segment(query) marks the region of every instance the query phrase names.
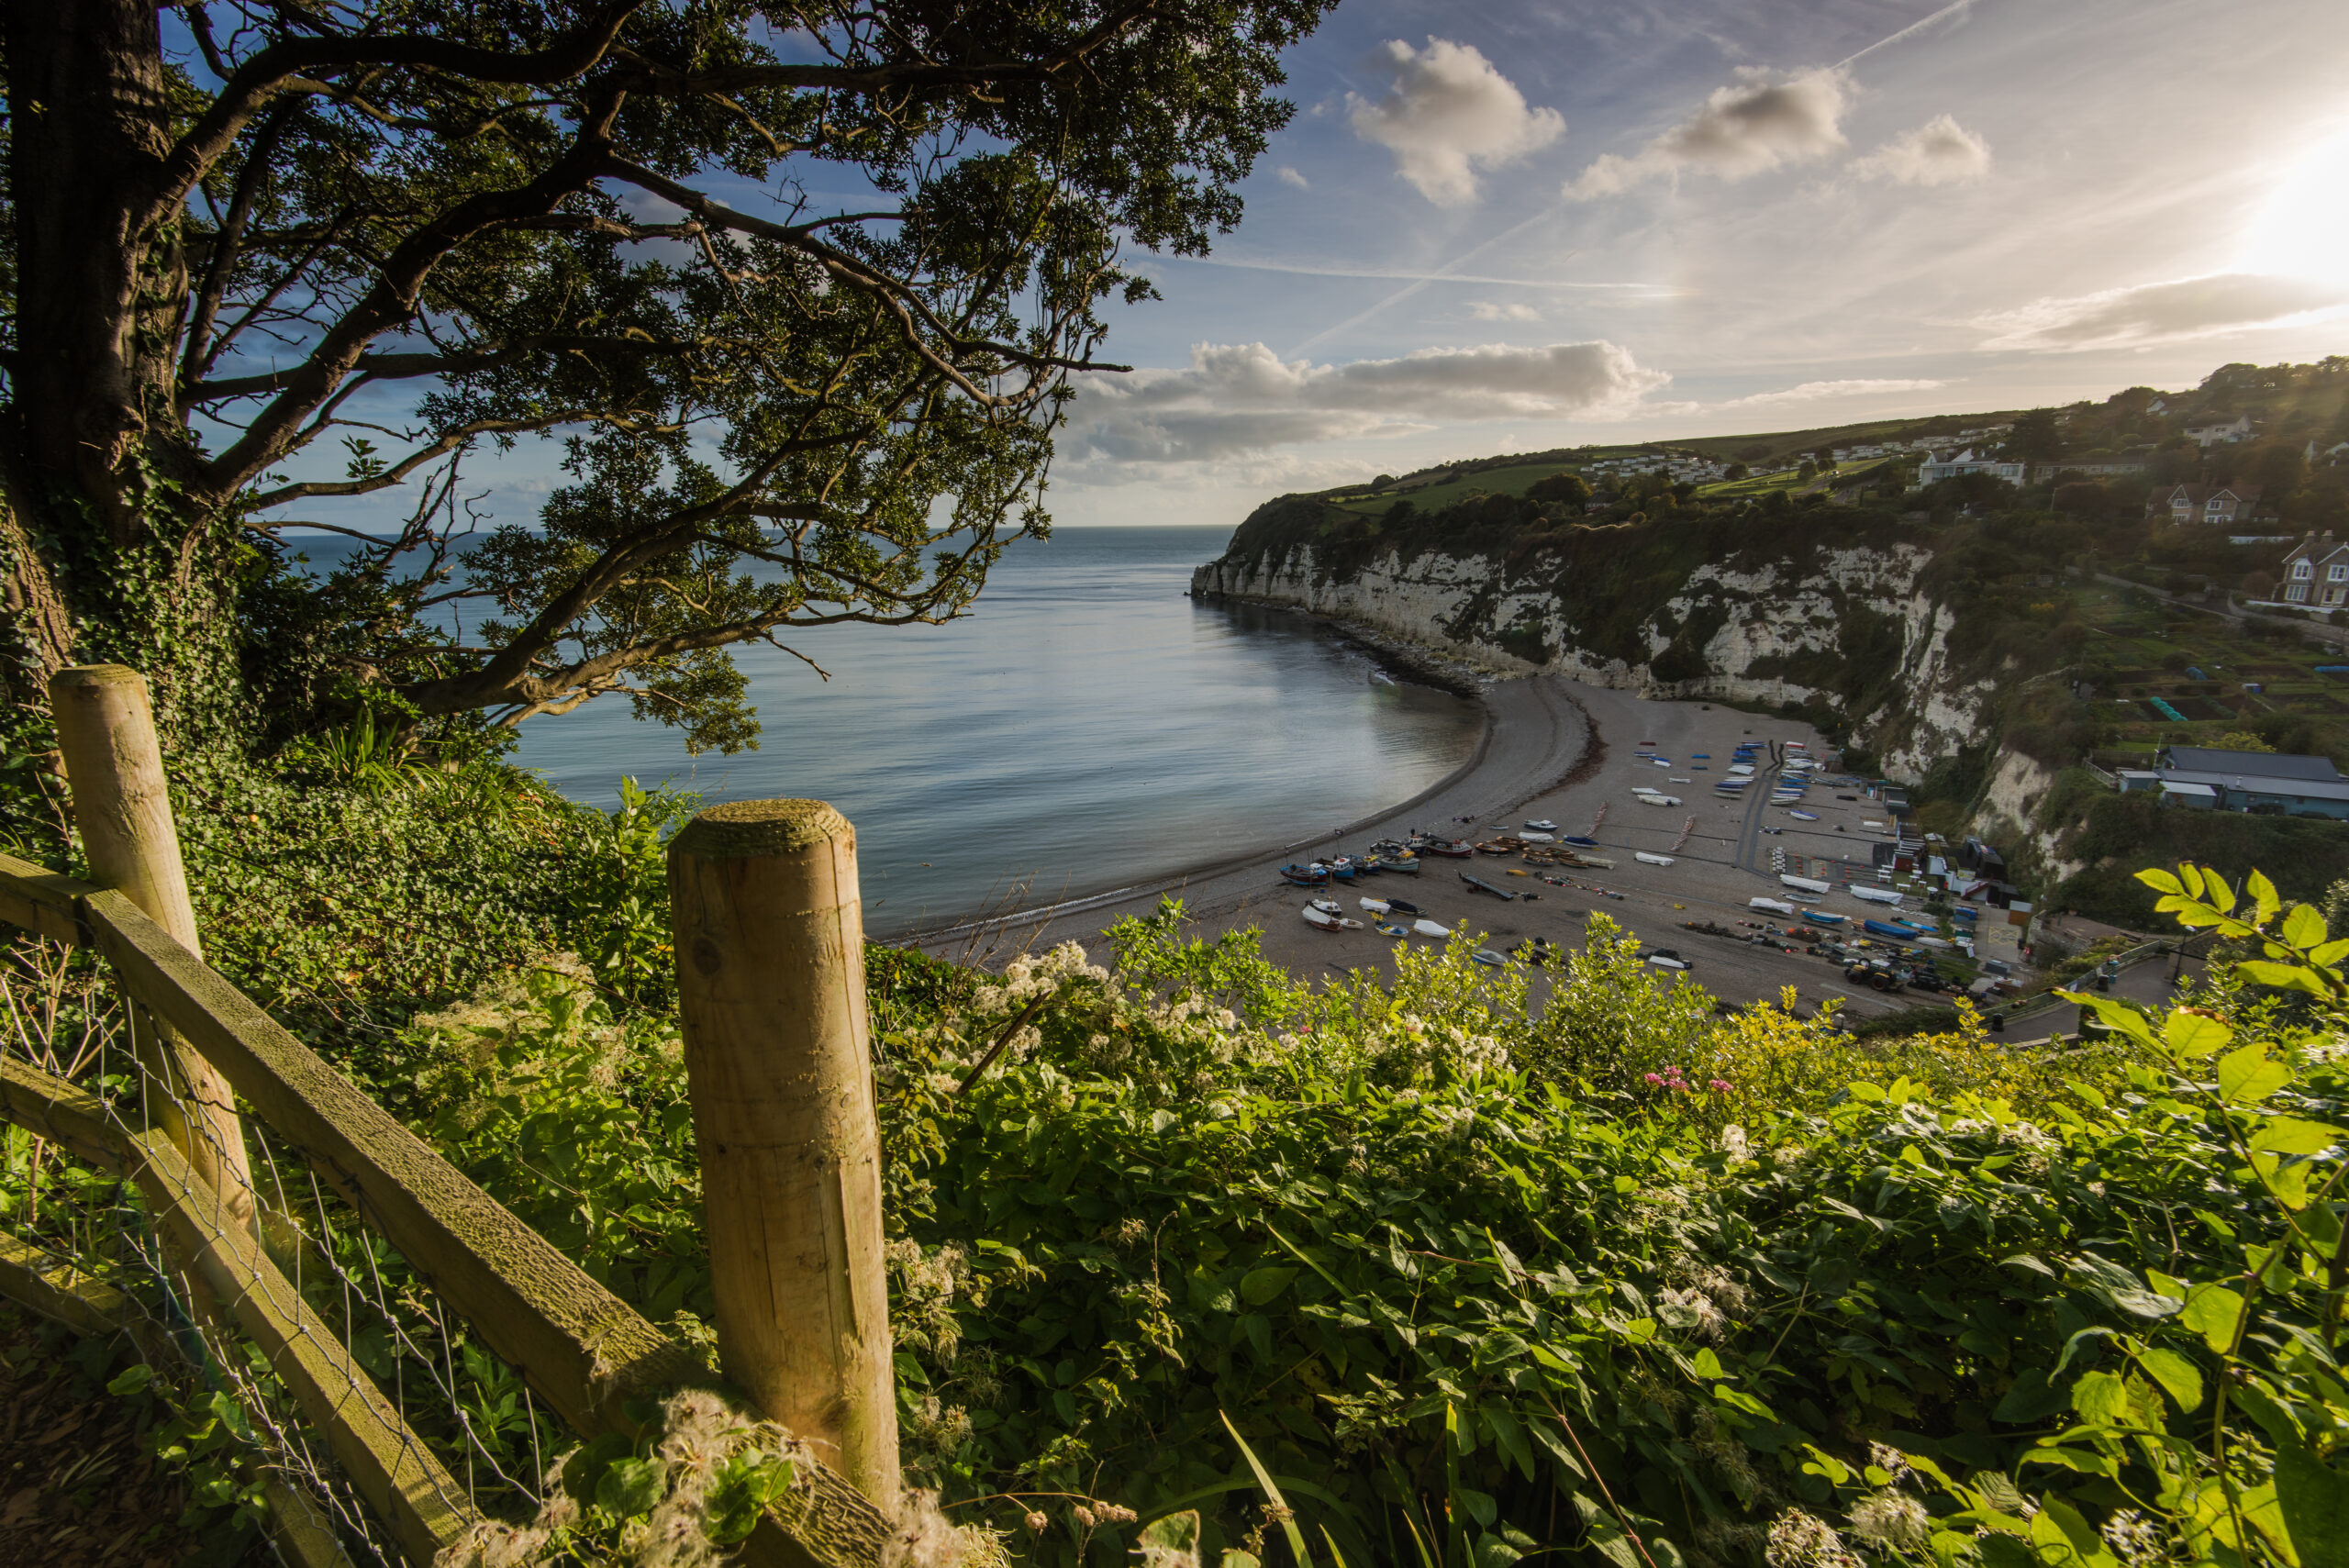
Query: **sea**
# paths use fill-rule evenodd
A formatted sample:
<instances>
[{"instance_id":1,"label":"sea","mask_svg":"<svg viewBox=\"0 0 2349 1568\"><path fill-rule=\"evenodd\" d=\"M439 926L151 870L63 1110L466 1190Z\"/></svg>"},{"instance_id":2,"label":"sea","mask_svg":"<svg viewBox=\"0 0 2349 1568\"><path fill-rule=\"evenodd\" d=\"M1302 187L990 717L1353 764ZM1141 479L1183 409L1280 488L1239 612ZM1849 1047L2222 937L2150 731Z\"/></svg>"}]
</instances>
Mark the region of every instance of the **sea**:
<instances>
[{"instance_id":1,"label":"sea","mask_svg":"<svg viewBox=\"0 0 2349 1568\"><path fill-rule=\"evenodd\" d=\"M634 717L625 696L602 696L570 714L526 720L514 760L577 801L609 808L626 778L692 791L712 801L785 795L827 799L856 824L867 931L884 938L1147 882L1261 846L1299 840L1410 798L1467 761L1482 725L1474 701L1389 675L1367 652L1301 614L1189 600L1190 572L1226 548L1227 527L1067 528L1008 548L968 616L939 627L844 626L808 631L793 643L830 675L763 644L735 649L763 729L757 751L689 756L678 729ZM299 541L315 568L330 564L347 547L323 536Z\"/></svg>"}]
</instances>

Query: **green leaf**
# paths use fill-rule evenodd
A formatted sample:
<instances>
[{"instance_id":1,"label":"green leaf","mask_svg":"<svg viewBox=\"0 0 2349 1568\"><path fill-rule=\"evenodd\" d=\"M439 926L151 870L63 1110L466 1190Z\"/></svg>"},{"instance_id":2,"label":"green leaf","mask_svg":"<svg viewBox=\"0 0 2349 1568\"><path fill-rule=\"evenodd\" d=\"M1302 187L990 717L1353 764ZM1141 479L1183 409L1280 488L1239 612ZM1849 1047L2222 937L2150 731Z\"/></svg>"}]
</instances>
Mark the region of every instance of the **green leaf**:
<instances>
[{"instance_id":1,"label":"green leaf","mask_svg":"<svg viewBox=\"0 0 2349 1568\"><path fill-rule=\"evenodd\" d=\"M2285 918L2281 928L2281 936L2290 945L2304 951L2314 949L2323 944L2328 934L2323 917L2310 906L2303 903L2296 906Z\"/></svg>"},{"instance_id":2,"label":"green leaf","mask_svg":"<svg viewBox=\"0 0 2349 1568\"><path fill-rule=\"evenodd\" d=\"M2248 1142L2252 1151L2283 1155L2313 1154L2332 1146L2340 1137L2339 1130L2321 1123L2293 1118L2277 1118L2266 1122Z\"/></svg>"},{"instance_id":3,"label":"green leaf","mask_svg":"<svg viewBox=\"0 0 2349 1568\"><path fill-rule=\"evenodd\" d=\"M2236 971L2255 984L2277 988L2300 991L2313 995L2322 995L2322 983L2312 972L2300 966L2259 960L2248 960L2235 964Z\"/></svg>"},{"instance_id":4,"label":"green leaf","mask_svg":"<svg viewBox=\"0 0 2349 1568\"><path fill-rule=\"evenodd\" d=\"M148 1364L139 1363L127 1368L106 1384L106 1391L117 1397L124 1397L144 1390L154 1377L154 1369Z\"/></svg>"},{"instance_id":5,"label":"green leaf","mask_svg":"<svg viewBox=\"0 0 2349 1568\"><path fill-rule=\"evenodd\" d=\"M621 1519L649 1514L667 1492L668 1466L657 1459L627 1459L616 1460L605 1472L596 1488L596 1502L606 1513Z\"/></svg>"},{"instance_id":6,"label":"green leaf","mask_svg":"<svg viewBox=\"0 0 2349 1568\"><path fill-rule=\"evenodd\" d=\"M2092 1568L2108 1568L2116 1562L2098 1533L2070 1504L2058 1496L2050 1495L2043 1498L2041 1511L2031 1519L2032 1537L2043 1564L2061 1565L2075 1562Z\"/></svg>"},{"instance_id":7,"label":"green leaf","mask_svg":"<svg viewBox=\"0 0 2349 1568\"><path fill-rule=\"evenodd\" d=\"M1716 1353L1709 1346L1698 1350L1692 1361L1692 1368L1698 1377L1709 1379L1719 1379L1729 1376Z\"/></svg>"},{"instance_id":8,"label":"green leaf","mask_svg":"<svg viewBox=\"0 0 2349 1568\"><path fill-rule=\"evenodd\" d=\"M2159 892L2174 895L2182 895L2185 890L2176 875L2157 868L2149 868L2134 873L2135 879Z\"/></svg>"},{"instance_id":9,"label":"green leaf","mask_svg":"<svg viewBox=\"0 0 2349 1568\"><path fill-rule=\"evenodd\" d=\"M1270 1503L1283 1512L1282 1525L1295 1557L1297 1568L1313 1568L1303 1534L1277 1485L1225 1413L1219 1410L1219 1415Z\"/></svg>"},{"instance_id":10,"label":"green leaf","mask_svg":"<svg viewBox=\"0 0 2349 1568\"><path fill-rule=\"evenodd\" d=\"M2032 1425L2068 1407L2069 1397L2065 1390L2051 1385L2045 1373L2032 1368L2021 1372L1991 1414L1994 1420L2013 1425Z\"/></svg>"},{"instance_id":11,"label":"green leaf","mask_svg":"<svg viewBox=\"0 0 2349 1568\"><path fill-rule=\"evenodd\" d=\"M2181 1008L2171 1012L2164 1021L2164 1034L2172 1050L2184 1059L2197 1059L2215 1053L2231 1040L2232 1032L2224 1023L2199 1014L2188 1012Z\"/></svg>"},{"instance_id":12,"label":"green leaf","mask_svg":"<svg viewBox=\"0 0 2349 1568\"><path fill-rule=\"evenodd\" d=\"M2204 898L2222 913L2232 913L2238 899L2235 892L2220 873L2207 868L2201 868L2206 885Z\"/></svg>"},{"instance_id":13,"label":"green leaf","mask_svg":"<svg viewBox=\"0 0 2349 1568\"><path fill-rule=\"evenodd\" d=\"M2204 875L2200 867L2191 862L2181 862L2178 868L2179 878L2182 884L2181 891L2185 896L2197 900L2202 900L2206 896Z\"/></svg>"},{"instance_id":14,"label":"green leaf","mask_svg":"<svg viewBox=\"0 0 2349 1568\"><path fill-rule=\"evenodd\" d=\"M2229 1052L2218 1064L2217 1080L2221 1097L2237 1103L2256 1103L2289 1081L2291 1072L2286 1064L2269 1059L2267 1045L2255 1042Z\"/></svg>"},{"instance_id":15,"label":"green leaf","mask_svg":"<svg viewBox=\"0 0 2349 1568\"><path fill-rule=\"evenodd\" d=\"M1266 1265L1252 1270L1242 1278L1240 1286L1240 1294L1251 1305L1263 1306L1276 1298L1289 1284L1300 1271L1291 1267Z\"/></svg>"},{"instance_id":16,"label":"green leaf","mask_svg":"<svg viewBox=\"0 0 2349 1568\"><path fill-rule=\"evenodd\" d=\"M2204 1385L2200 1372L2188 1358L2176 1351L2163 1347L2150 1347L2138 1351L2136 1358L2144 1370L2161 1385L2184 1413L2191 1414L2201 1405L2204 1396Z\"/></svg>"},{"instance_id":17,"label":"green leaf","mask_svg":"<svg viewBox=\"0 0 2349 1568\"><path fill-rule=\"evenodd\" d=\"M2070 1400L2073 1407L2085 1421L2105 1425L2126 1424L2129 1413L2129 1403L2125 1383L2117 1374L2105 1372L2091 1372L2082 1376L2073 1387Z\"/></svg>"},{"instance_id":18,"label":"green leaf","mask_svg":"<svg viewBox=\"0 0 2349 1568\"><path fill-rule=\"evenodd\" d=\"M2285 1528L2302 1568L2349 1568L2349 1477L2321 1460L2303 1442L2288 1442L2277 1448L2273 1480Z\"/></svg>"},{"instance_id":19,"label":"green leaf","mask_svg":"<svg viewBox=\"0 0 2349 1568\"><path fill-rule=\"evenodd\" d=\"M2205 1283L2190 1287L2180 1320L2187 1327L2200 1334L2212 1351L2227 1352L2233 1344L2244 1305L2242 1295L2226 1285Z\"/></svg>"},{"instance_id":20,"label":"green leaf","mask_svg":"<svg viewBox=\"0 0 2349 1568\"><path fill-rule=\"evenodd\" d=\"M2263 923L2276 914L2281 906L2280 896L2269 878L2256 868L2247 873L2243 890L2254 900L2256 918Z\"/></svg>"}]
</instances>

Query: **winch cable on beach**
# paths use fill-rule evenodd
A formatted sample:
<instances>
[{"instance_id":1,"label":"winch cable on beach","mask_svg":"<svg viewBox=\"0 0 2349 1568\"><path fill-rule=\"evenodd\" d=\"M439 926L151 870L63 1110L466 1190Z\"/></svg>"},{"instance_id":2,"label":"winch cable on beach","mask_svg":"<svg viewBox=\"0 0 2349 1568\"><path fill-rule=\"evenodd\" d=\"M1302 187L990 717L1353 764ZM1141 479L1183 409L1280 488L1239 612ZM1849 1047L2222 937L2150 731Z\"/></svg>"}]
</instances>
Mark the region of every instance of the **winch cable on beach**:
<instances>
[{"instance_id":1,"label":"winch cable on beach","mask_svg":"<svg viewBox=\"0 0 2349 1568\"><path fill-rule=\"evenodd\" d=\"M1675 842L1670 852L1677 853L1684 849L1693 833L1697 821L1696 817L1692 816L1686 819L1683 828Z\"/></svg>"}]
</instances>

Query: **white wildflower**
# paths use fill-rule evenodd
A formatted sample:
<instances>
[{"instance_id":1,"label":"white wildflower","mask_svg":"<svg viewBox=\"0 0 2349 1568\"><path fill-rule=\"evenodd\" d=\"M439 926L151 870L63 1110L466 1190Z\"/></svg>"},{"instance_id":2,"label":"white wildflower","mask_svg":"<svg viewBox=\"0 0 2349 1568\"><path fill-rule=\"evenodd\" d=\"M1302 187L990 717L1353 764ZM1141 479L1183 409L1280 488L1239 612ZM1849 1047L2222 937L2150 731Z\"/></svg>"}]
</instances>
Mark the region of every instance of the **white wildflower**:
<instances>
[{"instance_id":1,"label":"white wildflower","mask_svg":"<svg viewBox=\"0 0 2349 1568\"><path fill-rule=\"evenodd\" d=\"M1897 1550L1922 1546L1931 1532L1930 1520L1923 1505L1911 1496L1889 1491L1879 1491L1854 1506L1850 1517L1854 1531L1862 1538Z\"/></svg>"},{"instance_id":2,"label":"white wildflower","mask_svg":"<svg viewBox=\"0 0 2349 1568\"><path fill-rule=\"evenodd\" d=\"M1871 1441L1869 1445L1869 1464L1884 1471L1896 1482L1911 1473L1912 1468L1907 1455L1899 1450L1879 1442Z\"/></svg>"},{"instance_id":3,"label":"white wildflower","mask_svg":"<svg viewBox=\"0 0 2349 1568\"><path fill-rule=\"evenodd\" d=\"M2115 1513L2102 1524L2099 1534L2129 1568L2142 1568L2161 1559L2163 1555L2160 1531L2156 1526L2145 1519L2137 1509L2124 1509Z\"/></svg>"},{"instance_id":4,"label":"white wildflower","mask_svg":"<svg viewBox=\"0 0 2349 1568\"><path fill-rule=\"evenodd\" d=\"M1787 1509L1773 1522L1766 1538L1765 1559L1771 1568L1861 1568L1861 1560L1845 1545L1839 1534L1823 1521L1800 1509Z\"/></svg>"},{"instance_id":5,"label":"white wildflower","mask_svg":"<svg viewBox=\"0 0 2349 1568\"><path fill-rule=\"evenodd\" d=\"M1724 1127L1718 1138L1718 1148L1734 1162L1742 1162L1750 1158L1750 1144L1747 1133L1742 1126L1732 1123Z\"/></svg>"}]
</instances>

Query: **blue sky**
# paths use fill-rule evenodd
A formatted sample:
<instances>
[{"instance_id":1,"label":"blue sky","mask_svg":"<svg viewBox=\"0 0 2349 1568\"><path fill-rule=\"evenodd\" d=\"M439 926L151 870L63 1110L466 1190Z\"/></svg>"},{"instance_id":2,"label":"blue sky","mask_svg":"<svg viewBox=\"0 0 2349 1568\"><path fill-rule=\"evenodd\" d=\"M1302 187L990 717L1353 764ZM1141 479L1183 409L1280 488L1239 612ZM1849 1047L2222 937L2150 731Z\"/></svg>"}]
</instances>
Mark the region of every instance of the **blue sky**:
<instances>
[{"instance_id":1,"label":"blue sky","mask_svg":"<svg viewBox=\"0 0 2349 1568\"><path fill-rule=\"evenodd\" d=\"M1164 298L1118 312L1108 352L1138 372L1086 389L1063 443L1051 505L1062 523L1234 522L1266 495L1494 451L2068 401L2136 384L2188 386L2221 361L2316 358L2349 350L2349 9L2338 0L1779 0L1665 5L1575 0L1484 7L1347 0L1289 62L1297 116L1249 183L1247 219L1205 261L1144 259Z\"/></svg>"}]
</instances>

